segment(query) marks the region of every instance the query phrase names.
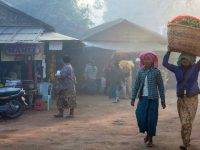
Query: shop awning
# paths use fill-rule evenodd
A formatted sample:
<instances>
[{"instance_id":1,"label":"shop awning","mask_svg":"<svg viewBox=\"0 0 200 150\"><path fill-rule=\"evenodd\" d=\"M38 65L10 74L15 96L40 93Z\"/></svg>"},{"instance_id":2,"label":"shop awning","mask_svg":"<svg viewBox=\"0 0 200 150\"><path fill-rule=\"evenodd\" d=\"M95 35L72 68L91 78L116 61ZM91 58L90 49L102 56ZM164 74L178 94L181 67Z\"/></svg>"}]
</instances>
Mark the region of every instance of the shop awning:
<instances>
[{"instance_id":1,"label":"shop awning","mask_svg":"<svg viewBox=\"0 0 200 150\"><path fill-rule=\"evenodd\" d=\"M137 52L146 50L159 51L165 51L165 45L155 43L151 42L142 42L144 43L140 42L136 43L132 42L107 42L103 41L99 42L95 41L86 41L83 43L87 46L85 47L98 47L104 49L117 51L116 50L131 52Z\"/></svg>"},{"instance_id":2,"label":"shop awning","mask_svg":"<svg viewBox=\"0 0 200 150\"><path fill-rule=\"evenodd\" d=\"M44 32L44 29L36 27L8 27L0 26L0 43L37 43L44 41L74 41L78 40L78 39L61 34L60 34L56 32Z\"/></svg>"},{"instance_id":3,"label":"shop awning","mask_svg":"<svg viewBox=\"0 0 200 150\"><path fill-rule=\"evenodd\" d=\"M78 39L71 37L61 34L54 32L49 32L42 34L39 39L41 41L69 41L78 40Z\"/></svg>"},{"instance_id":4,"label":"shop awning","mask_svg":"<svg viewBox=\"0 0 200 150\"><path fill-rule=\"evenodd\" d=\"M39 42L38 39L40 36L44 31L44 29L35 27L6 27L2 26L4 27L0 27L0 43L37 43Z\"/></svg>"}]
</instances>

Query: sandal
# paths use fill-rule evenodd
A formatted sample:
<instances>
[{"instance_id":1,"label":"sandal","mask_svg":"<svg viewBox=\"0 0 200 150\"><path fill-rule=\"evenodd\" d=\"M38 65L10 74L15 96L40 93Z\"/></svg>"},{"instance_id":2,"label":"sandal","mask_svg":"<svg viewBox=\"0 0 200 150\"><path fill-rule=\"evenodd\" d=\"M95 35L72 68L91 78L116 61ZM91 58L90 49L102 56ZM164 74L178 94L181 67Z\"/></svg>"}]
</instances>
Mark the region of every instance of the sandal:
<instances>
[{"instance_id":1,"label":"sandal","mask_svg":"<svg viewBox=\"0 0 200 150\"><path fill-rule=\"evenodd\" d=\"M147 135L144 139L144 143L147 143L149 139L148 140L148 136Z\"/></svg>"},{"instance_id":2,"label":"sandal","mask_svg":"<svg viewBox=\"0 0 200 150\"><path fill-rule=\"evenodd\" d=\"M180 150L187 150L189 149L185 146L180 146L180 148L179 146Z\"/></svg>"},{"instance_id":3,"label":"sandal","mask_svg":"<svg viewBox=\"0 0 200 150\"><path fill-rule=\"evenodd\" d=\"M152 141L147 143L147 147L153 147L153 142Z\"/></svg>"},{"instance_id":4,"label":"sandal","mask_svg":"<svg viewBox=\"0 0 200 150\"><path fill-rule=\"evenodd\" d=\"M56 118L63 118L63 115L62 114L58 114L53 116Z\"/></svg>"}]
</instances>

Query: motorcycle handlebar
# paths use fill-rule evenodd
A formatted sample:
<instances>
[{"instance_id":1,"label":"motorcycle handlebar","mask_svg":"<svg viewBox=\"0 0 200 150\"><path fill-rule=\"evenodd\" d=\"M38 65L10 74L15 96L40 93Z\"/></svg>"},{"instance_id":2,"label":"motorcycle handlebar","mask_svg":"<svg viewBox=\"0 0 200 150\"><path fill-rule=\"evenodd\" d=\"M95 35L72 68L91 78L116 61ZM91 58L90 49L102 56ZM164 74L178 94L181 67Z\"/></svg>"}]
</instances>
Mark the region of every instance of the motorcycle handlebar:
<instances>
[{"instance_id":1,"label":"motorcycle handlebar","mask_svg":"<svg viewBox=\"0 0 200 150\"><path fill-rule=\"evenodd\" d=\"M25 94L25 91L23 89L19 91L19 93L13 95L2 97L0 97L0 99L11 99L20 95L20 94L23 95Z\"/></svg>"}]
</instances>

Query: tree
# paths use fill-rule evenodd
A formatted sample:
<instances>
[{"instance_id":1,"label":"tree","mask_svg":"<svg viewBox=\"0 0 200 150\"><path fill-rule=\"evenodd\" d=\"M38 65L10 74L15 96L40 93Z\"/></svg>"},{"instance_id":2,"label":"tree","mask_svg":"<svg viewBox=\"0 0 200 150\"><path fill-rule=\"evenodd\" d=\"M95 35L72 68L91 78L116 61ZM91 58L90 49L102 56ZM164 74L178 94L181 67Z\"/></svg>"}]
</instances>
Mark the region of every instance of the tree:
<instances>
[{"instance_id":1,"label":"tree","mask_svg":"<svg viewBox=\"0 0 200 150\"><path fill-rule=\"evenodd\" d=\"M77 5L79 9L80 11L81 9L81 14L85 15L83 17L90 20L89 25L89 27L96 26L94 25L101 24L103 21L103 17L105 9L105 1L107 0L75 0L77 1Z\"/></svg>"},{"instance_id":2,"label":"tree","mask_svg":"<svg viewBox=\"0 0 200 150\"><path fill-rule=\"evenodd\" d=\"M55 27L57 31L68 34L69 35L77 37L83 32L88 29L88 27L94 24L90 17L91 12L90 7L81 7L77 4L79 0L6 0L17 8L36 18L37 18ZM96 8L100 8L100 4L98 4Z\"/></svg>"}]
</instances>

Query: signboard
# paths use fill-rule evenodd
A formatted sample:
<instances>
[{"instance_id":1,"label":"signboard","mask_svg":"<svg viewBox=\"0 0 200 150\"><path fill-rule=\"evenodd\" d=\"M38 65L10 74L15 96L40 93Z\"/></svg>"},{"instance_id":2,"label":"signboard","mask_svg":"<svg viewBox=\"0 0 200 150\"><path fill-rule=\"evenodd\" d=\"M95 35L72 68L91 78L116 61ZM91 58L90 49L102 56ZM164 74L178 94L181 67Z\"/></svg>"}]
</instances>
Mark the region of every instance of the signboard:
<instances>
[{"instance_id":1,"label":"signboard","mask_svg":"<svg viewBox=\"0 0 200 150\"><path fill-rule=\"evenodd\" d=\"M5 52L10 55L32 55L36 54L40 52L44 49L42 44L25 44L19 43L16 43L12 44L6 44L4 47Z\"/></svg>"},{"instance_id":2,"label":"signboard","mask_svg":"<svg viewBox=\"0 0 200 150\"><path fill-rule=\"evenodd\" d=\"M49 44L49 50L52 51L61 51L63 49L63 45L62 41L50 41Z\"/></svg>"},{"instance_id":3,"label":"signboard","mask_svg":"<svg viewBox=\"0 0 200 150\"><path fill-rule=\"evenodd\" d=\"M31 44L25 44L20 43L16 44L7 44L3 46L3 50L1 52L1 60L4 61L20 61L24 60L26 54L27 55L32 55L35 61L36 60L43 60L44 54L44 45L43 43Z\"/></svg>"}]
</instances>

